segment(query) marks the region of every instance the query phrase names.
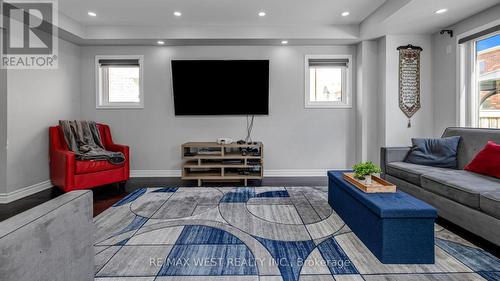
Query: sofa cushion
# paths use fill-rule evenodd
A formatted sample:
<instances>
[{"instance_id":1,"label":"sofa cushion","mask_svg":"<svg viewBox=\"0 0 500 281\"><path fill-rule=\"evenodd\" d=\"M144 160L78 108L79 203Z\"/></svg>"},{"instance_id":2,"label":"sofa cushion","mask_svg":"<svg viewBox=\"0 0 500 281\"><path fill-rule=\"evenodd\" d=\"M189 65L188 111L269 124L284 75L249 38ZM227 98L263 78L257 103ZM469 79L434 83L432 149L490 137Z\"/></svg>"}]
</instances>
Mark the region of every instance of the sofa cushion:
<instances>
[{"instance_id":1,"label":"sofa cushion","mask_svg":"<svg viewBox=\"0 0 500 281\"><path fill-rule=\"evenodd\" d=\"M124 164L115 165L110 163L106 160L92 161L94 160L88 160L84 161L76 161L76 165L75 174L84 174L93 173L101 171L110 170L119 168L124 167Z\"/></svg>"},{"instance_id":2,"label":"sofa cushion","mask_svg":"<svg viewBox=\"0 0 500 281\"><path fill-rule=\"evenodd\" d=\"M500 219L500 187L498 191L491 192L487 192L480 195L480 209L484 212L498 219Z\"/></svg>"},{"instance_id":3,"label":"sofa cushion","mask_svg":"<svg viewBox=\"0 0 500 281\"><path fill-rule=\"evenodd\" d=\"M422 175L421 178L422 188L439 195L473 208L478 209L480 208L480 194L492 191L498 191L500 188L500 180L490 177L488 177L462 170L449 170L447 171L435 172Z\"/></svg>"},{"instance_id":4,"label":"sofa cushion","mask_svg":"<svg viewBox=\"0 0 500 281\"><path fill-rule=\"evenodd\" d=\"M422 165L446 168L452 168L456 169L457 165L457 148L460 140L460 136L451 136L453 137L441 138L412 138L412 147L405 160L405 162Z\"/></svg>"},{"instance_id":5,"label":"sofa cushion","mask_svg":"<svg viewBox=\"0 0 500 281\"><path fill-rule=\"evenodd\" d=\"M468 165L463 168L466 170L480 174L493 177L500 178L500 145L496 144L490 140L485 147L476 156Z\"/></svg>"},{"instance_id":6,"label":"sofa cushion","mask_svg":"<svg viewBox=\"0 0 500 281\"><path fill-rule=\"evenodd\" d=\"M395 177L402 179L419 186L421 185L421 180L420 178L422 174L431 173L433 172L449 170L450 169L419 165L410 163L402 162L392 162L386 165L386 173Z\"/></svg>"}]
</instances>

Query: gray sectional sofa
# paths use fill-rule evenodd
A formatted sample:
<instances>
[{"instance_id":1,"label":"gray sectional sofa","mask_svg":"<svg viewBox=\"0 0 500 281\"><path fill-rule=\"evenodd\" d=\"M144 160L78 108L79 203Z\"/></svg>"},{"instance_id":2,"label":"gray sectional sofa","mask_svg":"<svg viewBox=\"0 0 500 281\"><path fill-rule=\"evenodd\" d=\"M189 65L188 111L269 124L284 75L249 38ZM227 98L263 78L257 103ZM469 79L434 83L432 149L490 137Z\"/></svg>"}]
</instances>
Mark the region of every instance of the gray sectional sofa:
<instances>
[{"instance_id":1,"label":"gray sectional sofa","mask_svg":"<svg viewBox=\"0 0 500 281\"><path fill-rule=\"evenodd\" d=\"M463 169L485 145L490 140L500 144L500 130L494 129L454 128L447 128L442 137L461 136L457 154L458 164L458 169L439 168L419 165L403 162L411 147L382 147L381 152L381 160L382 176L392 183L396 184L399 189L416 197L434 206L438 211L439 216L495 244L500 246L500 180L495 178L481 175L463 170Z\"/></svg>"}]
</instances>

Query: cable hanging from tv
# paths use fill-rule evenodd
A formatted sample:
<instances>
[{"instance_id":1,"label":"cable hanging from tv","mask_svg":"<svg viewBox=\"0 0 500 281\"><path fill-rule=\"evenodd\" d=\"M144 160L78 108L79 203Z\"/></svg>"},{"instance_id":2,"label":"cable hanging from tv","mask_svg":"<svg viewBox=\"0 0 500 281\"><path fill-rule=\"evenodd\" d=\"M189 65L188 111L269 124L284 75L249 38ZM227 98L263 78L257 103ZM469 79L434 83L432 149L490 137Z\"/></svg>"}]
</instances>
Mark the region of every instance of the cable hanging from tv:
<instances>
[{"instance_id":1,"label":"cable hanging from tv","mask_svg":"<svg viewBox=\"0 0 500 281\"><path fill-rule=\"evenodd\" d=\"M248 114L246 117L246 124L247 134L245 140L246 143L248 143L252 142L251 134L253 129L254 121L254 119L255 115L253 115L252 114L251 119Z\"/></svg>"}]
</instances>

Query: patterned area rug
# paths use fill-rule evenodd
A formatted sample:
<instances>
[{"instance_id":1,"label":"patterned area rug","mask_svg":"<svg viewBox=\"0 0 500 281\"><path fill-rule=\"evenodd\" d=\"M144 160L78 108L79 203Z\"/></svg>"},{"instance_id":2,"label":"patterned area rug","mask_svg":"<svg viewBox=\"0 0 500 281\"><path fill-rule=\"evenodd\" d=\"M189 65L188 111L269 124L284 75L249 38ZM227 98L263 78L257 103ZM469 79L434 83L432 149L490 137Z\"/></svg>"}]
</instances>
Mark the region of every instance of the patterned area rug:
<instances>
[{"instance_id":1,"label":"patterned area rug","mask_svg":"<svg viewBox=\"0 0 500 281\"><path fill-rule=\"evenodd\" d=\"M436 224L436 263L426 265L389 265L380 263L377 259L350 230L327 203L327 187L224 187L220 188L150 188L138 189L95 218L96 229L95 242L95 280L136 280L143 281L164 280L205 280L265 281L390 280L500 280L500 260Z\"/></svg>"}]
</instances>

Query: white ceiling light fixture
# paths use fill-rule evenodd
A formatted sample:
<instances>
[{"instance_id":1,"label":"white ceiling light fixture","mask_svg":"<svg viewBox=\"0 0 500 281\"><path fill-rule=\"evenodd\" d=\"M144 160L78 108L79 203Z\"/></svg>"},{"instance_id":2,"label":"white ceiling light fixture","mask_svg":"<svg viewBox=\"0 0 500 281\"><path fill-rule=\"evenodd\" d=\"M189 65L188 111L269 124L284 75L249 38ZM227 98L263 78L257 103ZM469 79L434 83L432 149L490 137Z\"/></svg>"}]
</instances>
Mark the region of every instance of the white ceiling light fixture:
<instances>
[{"instance_id":1,"label":"white ceiling light fixture","mask_svg":"<svg viewBox=\"0 0 500 281\"><path fill-rule=\"evenodd\" d=\"M182 13L180 11L176 11L172 14L174 14L174 16L178 17L182 16Z\"/></svg>"},{"instance_id":2,"label":"white ceiling light fixture","mask_svg":"<svg viewBox=\"0 0 500 281\"><path fill-rule=\"evenodd\" d=\"M259 17L263 17L266 16L266 12L262 11L261 10L258 14Z\"/></svg>"},{"instance_id":3,"label":"white ceiling light fixture","mask_svg":"<svg viewBox=\"0 0 500 281\"><path fill-rule=\"evenodd\" d=\"M447 12L447 9L445 8L441 9L440 9L436 11L435 10L435 14L441 14Z\"/></svg>"},{"instance_id":4,"label":"white ceiling light fixture","mask_svg":"<svg viewBox=\"0 0 500 281\"><path fill-rule=\"evenodd\" d=\"M164 41L160 40L156 42L158 43L156 44L160 45L164 45L166 43Z\"/></svg>"},{"instance_id":5,"label":"white ceiling light fixture","mask_svg":"<svg viewBox=\"0 0 500 281\"><path fill-rule=\"evenodd\" d=\"M345 11L340 14L344 17L351 15L350 14L350 12L346 11Z\"/></svg>"},{"instance_id":6,"label":"white ceiling light fixture","mask_svg":"<svg viewBox=\"0 0 500 281\"><path fill-rule=\"evenodd\" d=\"M282 39L281 44L284 45L288 44L288 41L287 40L283 40Z\"/></svg>"},{"instance_id":7,"label":"white ceiling light fixture","mask_svg":"<svg viewBox=\"0 0 500 281\"><path fill-rule=\"evenodd\" d=\"M90 11L89 10L88 15L92 17L96 17L98 15L94 12Z\"/></svg>"}]
</instances>

